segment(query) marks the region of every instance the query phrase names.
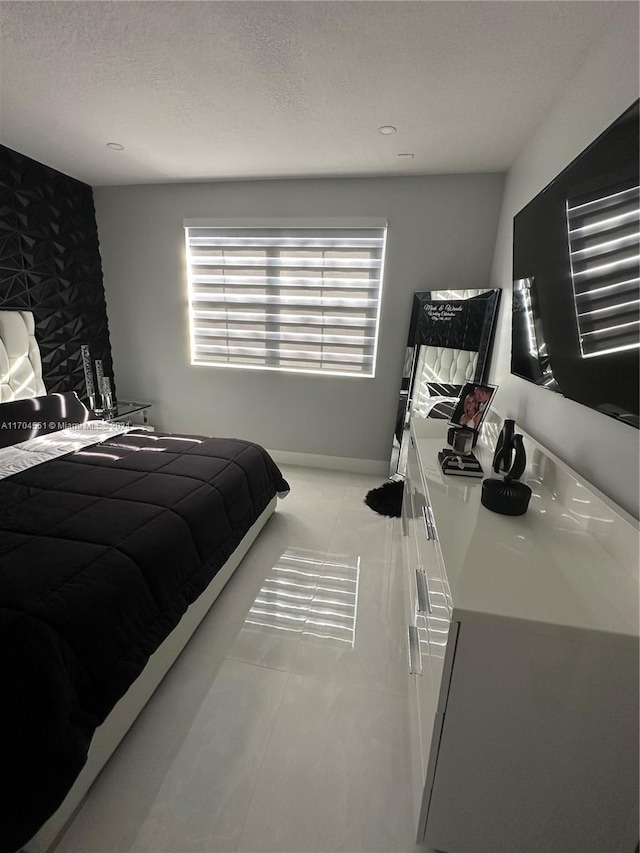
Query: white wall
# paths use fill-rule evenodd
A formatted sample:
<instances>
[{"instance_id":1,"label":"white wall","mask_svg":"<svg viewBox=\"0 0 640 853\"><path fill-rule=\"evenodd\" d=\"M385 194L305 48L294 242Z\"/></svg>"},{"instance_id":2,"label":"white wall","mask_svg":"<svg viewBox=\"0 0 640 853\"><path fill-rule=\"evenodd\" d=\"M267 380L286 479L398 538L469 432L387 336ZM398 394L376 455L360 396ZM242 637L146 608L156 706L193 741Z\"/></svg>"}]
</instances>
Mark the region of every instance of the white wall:
<instances>
[{"instance_id":1,"label":"white wall","mask_svg":"<svg viewBox=\"0 0 640 853\"><path fill-rule=\"evenodd\" d=\"M249 438L271 449L365 460L389 461L413 292L426 289L486 287L490 273L503 185L502 174L417 177L262 181L97 188L94 192L118 397L152 401L151 422L165 430ZM344 378L191 366L188 348L187 296L184 262L183 218L209 217L270 217L378 216L389 220L378 362L375 379Z\"/></svg>"},{"instance_id":2,"label":"white wall","mask_svg":"<svg viewBox=\"0 0 640 853\"><path fill-rule=\"evenodd\" d=\"M501 213L491 279L491 286L504 288L491 379L500 386L496 400L498 408L553 451L607 495L637 517L639 513L638 490L638 430L510 375L511 296L513 217L591 142L639 97L639 44L637 3L629 3L620 10L604 37L593 48L575 78L568 82L563 95L528 142L508 173Z\"/></svg>"}]
</instances>

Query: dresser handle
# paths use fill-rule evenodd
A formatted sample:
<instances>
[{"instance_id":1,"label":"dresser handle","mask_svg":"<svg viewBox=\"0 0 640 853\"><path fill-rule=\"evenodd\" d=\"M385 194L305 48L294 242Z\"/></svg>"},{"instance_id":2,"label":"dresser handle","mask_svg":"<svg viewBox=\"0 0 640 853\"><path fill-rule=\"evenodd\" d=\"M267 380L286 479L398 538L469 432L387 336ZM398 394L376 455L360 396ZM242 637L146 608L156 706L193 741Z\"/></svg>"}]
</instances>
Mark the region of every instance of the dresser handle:
<instances>
[{"instance_id":1,"label":"dresser handle","mask_svg":"<svg viewBox=\"0 0 640 853\"><path fill-rule=\"evenodd\" d=\"M416 569L416 584L418 604L418 611L423 613L425 612L432 613L432 609L430 599L426 574L424 570Z\"/></svg>"},{"instance_id":2,"label":"dresser handle","mask_svg":"<svg viewBox=\"0 0 640 853\"><path fill-rule=\"evenodd\" d=\"M415 444L414 439L412 435L410 435L410 444L412 448L415 448Z\"/></svg>"},{"instance_id":3,"label":"dresser handle","mask_svg":"<svg viewBox=\"0 0 640 853\"><path fill-rule=\"evenodd\" d=\"M420 649L418 631L416 626L410 625L408 627L408 657L409 673L413 675L422 675L420 656Z\"/></svg>"},{"instance_id":4,"label":"dresser handle","mask_svg":"<svg viewBox=\"0 0 640 853\"><path fill-rule=\"evenodd\" d=\"M431 537L434 541L438 539L437 530L433 514L432 507L429 505L426 509L427 513L427 517L429 521L429 526L431 533Z\"/></svg>"},{"instance_id":5,"label":"dresser handle","mask_svg":"<svg viewBox=\"0 0 640 853\"><path fill-rule=\"evenodd\" d=\"M427 540L432 540L435 538L433 529L432 528L432 522L429 513L430 508L423 504L422 509L422 514L425 527L425 533Z\"/></svg>"}]
</instances>

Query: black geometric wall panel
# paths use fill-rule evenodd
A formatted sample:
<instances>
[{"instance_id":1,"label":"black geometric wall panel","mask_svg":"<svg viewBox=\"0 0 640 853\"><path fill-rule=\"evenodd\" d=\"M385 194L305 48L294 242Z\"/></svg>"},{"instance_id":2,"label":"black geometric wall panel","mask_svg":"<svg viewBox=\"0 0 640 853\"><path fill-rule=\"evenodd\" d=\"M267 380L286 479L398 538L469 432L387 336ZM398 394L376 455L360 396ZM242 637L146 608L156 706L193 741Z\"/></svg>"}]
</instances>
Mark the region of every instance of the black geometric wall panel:
<instances>
[{"instance_id":1,"label":"black geometric wall panel","mask_svg":"<svg viewBox=\"0 0 640 853\"><path fill-rule=\"evenodd\" d=\"M114 377L92 188L0 144L0 309L25 309L34 312L36 335L41 351L44 381L48 392L76 391L81 398L86 398L80 346L87 342L90 346L92 359L102 359L105 375Z\"/></svg>"}]
</instances>

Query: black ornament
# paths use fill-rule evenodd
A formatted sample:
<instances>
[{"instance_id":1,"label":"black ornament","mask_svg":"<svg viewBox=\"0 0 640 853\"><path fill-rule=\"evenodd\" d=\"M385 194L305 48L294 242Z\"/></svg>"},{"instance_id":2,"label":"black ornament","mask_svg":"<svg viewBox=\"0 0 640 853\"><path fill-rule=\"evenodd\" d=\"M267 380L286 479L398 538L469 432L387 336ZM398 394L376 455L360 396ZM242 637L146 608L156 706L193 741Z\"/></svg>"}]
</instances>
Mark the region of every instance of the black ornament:
<instances>
[{"instance_id":1,"label":"black ornament","mask_svg":"<svg viewBox=\"0 0 640 853\"><path fill-rule=\"evenodd\" d=\"M505 515L515 516L524 514L527 510L531 495L531 489L523 483L507 478L501 480L494 478L483 480L481 496L481 503L487 508L494 512Z\"/></svg>"},{"instance_id":2,"label":"black ornament","mask_svg":"<svg viewBox=\"0 0 640 853\"><path fill-rule=\"evenodd\" d=\"M531 495L531 489L519 481L526 467L526 454L522 435L515 433L515 422L511 419L506 419L496 445L492 466L495 473L503 473L503 479L491 478L484 480L482 485L481 502L485 507L499 514L515 516L524 514L527 510Z\"/></svg>"}]
</instances>

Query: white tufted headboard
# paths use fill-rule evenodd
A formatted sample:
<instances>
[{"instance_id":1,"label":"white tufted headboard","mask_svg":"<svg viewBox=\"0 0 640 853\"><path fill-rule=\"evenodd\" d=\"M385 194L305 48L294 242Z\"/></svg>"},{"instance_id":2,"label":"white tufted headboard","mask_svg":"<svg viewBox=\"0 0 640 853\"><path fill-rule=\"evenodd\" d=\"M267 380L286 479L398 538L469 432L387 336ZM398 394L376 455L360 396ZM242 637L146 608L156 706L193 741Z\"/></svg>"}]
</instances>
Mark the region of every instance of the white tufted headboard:
<instances>
[{"instance_id":1,"label":"white tufted headboard","mask_svg":"<svg viewBox=\"0 0 640 853\"><path fill-rule=\"evenodd\" d=\"M412 409L420 415L426 403L428 411L428 405L434 394L448 393L431 389L428 386L449 385L461 386L474 379L478 358L478 352L431 346L421 346L416 369L416 382L414 386Z\"/></svg>"},{"instance_id":2,"label":"white tufted headboard","mask_svg":"<svg viewBox=\"0 0 640 853\"><path fill-rule=\"evenodd\" d=\"M47 393L42 376L42 366L39 349L35 336L35 326L33 314L28 311L16 311L0 310L0 403L43 395Z\"/></svg>"},{"instance_id":3,"label":"white tufted headboard","mask_svg":"<svg viewBox=\"0 0 640 853\"><path fill-rule=\"evenodd\" d=\"M423 362L420 374L421 380L426 382L448 384L456 384L461 385L474 379L478 358L478 352L431 346L423 346L420 354Z\"/></svg>"}]
</instances>

